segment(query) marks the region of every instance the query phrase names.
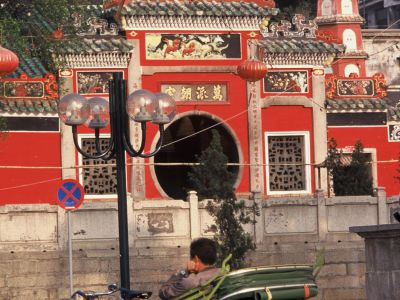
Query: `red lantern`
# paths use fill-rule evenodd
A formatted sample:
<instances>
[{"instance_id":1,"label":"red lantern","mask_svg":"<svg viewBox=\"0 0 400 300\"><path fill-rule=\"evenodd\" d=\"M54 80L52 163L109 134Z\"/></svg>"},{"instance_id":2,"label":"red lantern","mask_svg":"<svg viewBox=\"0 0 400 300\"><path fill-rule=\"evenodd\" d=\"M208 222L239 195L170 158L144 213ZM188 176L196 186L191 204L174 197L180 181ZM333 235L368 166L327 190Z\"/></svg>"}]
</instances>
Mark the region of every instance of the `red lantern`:
<instances>
[{"instance_id":1,"label":"red lantern","mask_svg":"<svg viewBox=\"0 0 400 300\"><path fill-rule=\"evenodd\" d=\"M244 61L238 66L237 71L238 75L243 79L247 81L254 82L259 80L265 77L267 73L267 68L265 64L258 60L252 59Z\"/></svg>"},{"instance_id":2,"label":"red lantern","mask_svg":"<svg viewBox=\"0 0 400 300\"><path fill-rule=\"evenodd\" d=\"M0 76L8 74L13 72L17 68L19 64L19 60L16 54L9 50L0 46Z\"/></svg>"},{"instance_id":3,"label":"red lantern","mask_svg":"<svg viewBox=\"0 0 400 300\"><path fill-rule=\"evenodd\" d=\"M63 33L61 29L59 28L58 28L54 31L53 31L52 35L54 39L59 40L63 38Z\"/></svg>"}]
</instances>

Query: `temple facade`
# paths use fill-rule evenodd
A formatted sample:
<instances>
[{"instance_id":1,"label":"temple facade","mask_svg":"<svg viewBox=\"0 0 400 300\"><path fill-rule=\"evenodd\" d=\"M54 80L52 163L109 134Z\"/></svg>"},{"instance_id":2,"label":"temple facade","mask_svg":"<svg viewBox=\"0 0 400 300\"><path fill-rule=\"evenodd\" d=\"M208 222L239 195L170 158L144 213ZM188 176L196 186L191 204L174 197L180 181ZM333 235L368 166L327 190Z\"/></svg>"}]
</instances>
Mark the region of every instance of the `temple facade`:
<instances>
[{"instance_id":1,"label":"temple facade","mask_svg":"<svg viewBox=\"0 0 400 300\"><path fill-rule=\"evenodd\" d=\"M262 211L254 228L248 228L270 263L284 263L292 260L284 255L271 258L266 253L284 252L278 245L290 245L290 253L296 253L295 244L302 243L306 254L329 244L333 252L340 248L336 243L344 241L359 250L359 240L347 232L349 226L392 222L391 214L398 208L399 183L400 123L399 100L393 96L380 69L371 74L366 66L368 55L364 48L361 27L363 20L359 13L357 0L319 0L316 20L308 20L297 14L290 20L282 20L273 1L165 1L135 0L120 5L119 1L107 1L102 10L95 9L86 20L76 14L71 20L81 43L69 42L66 36L63 52L54 57L62 67L57 74L50 74L38 59L22 61L16 72L0 80L0 116L6 119L8 128L0 143L0 225L0 250L5 251L64 250L66 246L66 214L57 204L57 189L63 179L77 179L85 188L85 200L82 208L74 212L73 239L77 249L111 248L117 236L116 207L116 162L85 158L75 149L71 128L58 121L57 103L65 94L78 93L87 98L100 97L108 99L109 81L117 71L126 80L129 94L138 89L167 93L176 100L177 114L165 130L164 145L159 153L148 159L127 157L127 187L131 246L139 248L187 246L193 237L210 235L209 228L212 221L191 189L187 174L199 154L208 147L215 129L220 133L223 150L229 161L229 169L236 175L235 188L239 199L260 204ZM369 167L374 194L336 198L326 164L329 142L333 137L343 154L343 164L349 164L356 140L362 142ZM244 61L262 61L269 68L266 77L254 82L238 75L237 69ZM78 130L78 142L84 150L96 150L94 132L81 125ZM357 286L354 299L363 298L363 271L356 259L357 271L334 276L353 276ZM157 126L149 125L147 132L146 152L155 149L159 137ZM130 138L136 148L141 142L140 124L130 122ZM107 127L101 134L101 147L107 148L110 132ZM328 274L321 287L333 290ZM294 258L298 263L312 259L305 254Z\"/></svg>"},{"instance_id":2,"label":"temple facade","mask_svg":"<svg viewBox=\"0 0 400 300\"><path fill-rule=\"evenodd\" d=\"M196 162L196 158L210 143L212 127L219 131L224 149L236 175L236 190L242 194L259 193L265 198L283 195L313 194L318 188L328 192L329 186L326 169L321 168L327 156L327 141L334 137L342 150L350 152L356 140L361 141L370 157L374 187L385 187L390 196L398 193L396 179L398 140L396 103L387 100L386 82L382 74L366 74L366 58L361 33L362 18L359 14L357 1L318 1L317 19L310 21L297 14L292 20L281 20L273 2L223 2L186 5L144 2L140 5L133 1L122 8L118 27L124 32L118 35L117 24L93 16L85 23L75 15L76 34L82 38L82 44L76 45L69 43L57 59L64 63L59 73L60 95L50 89L57 88L53 75L47 74L39 62L26 62L9 78L3 78L2 114L10 121L4 166L49 166L55 169L10 169L3 179L6 187L23 185L27 178L37 178L37 182L50 180L30 187L34 196L28 198L16 188L5 191L0 203L55 203L50 192L57 178L76 178L84 185L87 197L95 199L114 198L116 185L115 172L111 164L94 170L83 166L98 163L82 157L72 149L67 129L57 123L56 106L58 98L71 91L88 97L108 97L108 81L114 72L120 72L128 82L129 93L139 88L168 93L177 101L177 117L167 128L165 146L155 157L147 160L132 159L129 169L129 188L133 199L184 199L191 186L187 180L188 164ZM237 66L254 55L268 66L268 76L252 85L236 74ZM93 135L82 126L79 130L79 140L85 150L93 146ZM34 139L35 160L22 160L27 136ZM105 4L105 17L114 15L119 7L111 1ZM149 150L157 143L156 128L148 128ZM132 136L138 144L139 124L132 124ZM81 166L78 172L67 167ZM107 143L107 130L103 142Z\"/></svg>"}]
</instances>

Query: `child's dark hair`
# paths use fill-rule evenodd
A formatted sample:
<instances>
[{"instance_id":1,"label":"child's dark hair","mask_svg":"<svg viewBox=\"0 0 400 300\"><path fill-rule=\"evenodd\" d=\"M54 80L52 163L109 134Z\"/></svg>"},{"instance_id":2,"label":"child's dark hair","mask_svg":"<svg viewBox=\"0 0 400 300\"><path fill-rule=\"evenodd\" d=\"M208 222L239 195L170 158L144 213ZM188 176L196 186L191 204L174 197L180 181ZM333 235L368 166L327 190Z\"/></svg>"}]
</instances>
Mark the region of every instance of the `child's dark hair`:
<instances>
[{"instance_id":1,"label":"child's dark hair","mask_svg":"<svg viewBox=\"0 0 400 300\"><path fill-rule=\"evenodd\" d=\"M212 240L207 238L199 238L192 241L192 242L190 246L190 258L192 259L196 256L205 264L209 265L213 265L216 261L217 257L217 247L216 242Z\"/></svg>"}]
</instances>

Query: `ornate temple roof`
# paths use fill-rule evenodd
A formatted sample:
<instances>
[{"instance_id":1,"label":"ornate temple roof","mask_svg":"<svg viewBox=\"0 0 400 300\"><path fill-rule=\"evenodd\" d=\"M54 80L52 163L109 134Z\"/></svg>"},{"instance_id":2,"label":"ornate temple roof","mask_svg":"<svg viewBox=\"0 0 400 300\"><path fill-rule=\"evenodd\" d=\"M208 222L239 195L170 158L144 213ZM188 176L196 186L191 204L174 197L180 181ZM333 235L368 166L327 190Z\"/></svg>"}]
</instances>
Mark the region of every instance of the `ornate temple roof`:
<instances>
[{"instance_id":1,"label":"ornate temple roof","mask_svg":"<svg viewBox=\"0 0 400 300\"><path fill-rule=\"evenodd\" d=\"M42 77L46 74L48 73L48 72L42 63L37 57L33 58L19 57L19 65L15 72L7 76L8 77L15 78L19 77L24 73L28 75L26 76L33 78L38 77Z\"/></svg>"},{"instance_id":2,"label":"ornate temple roof","mask_svg":"<svg viewBox=\"0 0 400 300\"><path fill-rule=\"evenodd\" d=\"M393 106L391 99L386 97L381 99L377 98L355 99L326 99L326 108L329 113L354 112L387 112L387 120L390 122L400 122L400 111L397 106Z\"/></svg>"},{"instance_id":3,"label":"ornate temple roof","mask_svg":"<svg viewBox=\"0 0 400 300\"><path fill-rule=\"evenodd\" d=\"M262 39L257 43L264 48L267 53L322 53L337 54L344 51L344 46L332 43L329 44L325 42L312 39L290 39L281 38L277 39Z\"/></svg>"},{"instance_id":4,"label":"ornate temple roof","mask_svg":"<svg viewBox=\"0 0 400 300\"><path fill-rule=\"evenodd\" d=\"M178 0L172 1L133 0L132 0L126 3L121 10L121 14L126 17L139 16L219 16L253 16L261 17L271 15L275 15L278 13L278 9L274 8L273 1L255 1L251 2L241 1L209 1L205 0L191 1L182 1ZM110 13L115 13L119 7L115 5L115 1L111 1L111 5L105 5L106 11Z\"/></svg>"},{"instance_id":5,"label":"ornate temple roof","mask_svg":"<svg viewBox=\"0 0 400 300\"><path fill-rule=\"evenodd\" d=\"M385 98L381 99L377 98L363 99L352 99L327 99L326 104L326 108L331 112L359 111L368 111L387 110L388 104Z\"/></svg>"},{"instance_id":6,"label":"ornate temple roof","mask_svg":"<svg viewBox=\"0 0 400 300\"><path fill-rule=\"evenodd\" d=\"M0 112L3 113L17 114L26 113L39 114L37 113L46 114L57 114L57 101L53 100L30 100L26 99L24 100L20 100L0 99Z\"/></svg>"},{"instance_id":7,"label":"ornate temple roof","mask_svg":"<svg viewBox=\"0 0 400 300\"><path fill-rule=\"evenodd\" d=\"M65 46L58 52L62 55L67 54L92 54L106 52L110 52L127 53L132 51L133 47L126 39L117 37L107 38L103 38L96 36L98 37L86 37L81 39L67 40L65 42Z\"/></svg>"}]
</instances>

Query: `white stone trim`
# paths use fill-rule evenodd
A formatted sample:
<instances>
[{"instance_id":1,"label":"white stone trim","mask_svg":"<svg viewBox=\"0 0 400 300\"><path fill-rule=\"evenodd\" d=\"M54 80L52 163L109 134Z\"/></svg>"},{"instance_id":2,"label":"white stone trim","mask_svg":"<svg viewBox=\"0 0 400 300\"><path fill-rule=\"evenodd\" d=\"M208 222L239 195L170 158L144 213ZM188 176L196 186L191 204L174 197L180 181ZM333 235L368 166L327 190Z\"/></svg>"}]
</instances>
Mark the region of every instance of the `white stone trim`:
<instances>
[{"instance_id":1,"label":"white stone trim","mask_svg":"<svg viewBox=\"0 0 400 300\"><path fill-rule=\"evenodd\" d=\"M134 16L127 18L126 30L200 30L212 30L241 31L260 31L259 25L264 17L221 17L209 16L205 17L199 16Z\"/></svg>"},{"instance_id":2,"label":"white stone trim","mask_svg":"<svg viewBox=\"0 0 400 300\"><path fill-rule=\"evenodd\" d=\"M105 52L100 53L92 54L70 54L59 56L58 60L61 64L65 64L67 68L73 68L71 69L82 68L127 68L131 57L131 53Z\"/></svg>"},{"instance_id":3,"label":"white stone trim","mask_svg":"<svg viewBox=\"0 0 400 300\"><path fill-rule=\"evenodd\" d=\"M44 118L53 117L58 117L58 114L54 112L43 113L36 113L32 112L26 113L28 112L19 113L17 112L13 113L7 112L3 112L5 113L0 113L0 116L3 117L35 117L39 118L40 117Z\"/></svg>"},{"instance_id":4,"label":"white stone trim","mask_svg":"<svg viewBox=\"0 0 400 300\"><path fill-rule=\"evenodd\" d=\"M278 68L278 66L285 67L293 65L298 66L307 66L311 68L314 68L318 66L324 66L325 62L332 53L267 53L262 61L269 66L274 66L274 68Z\"/></svg>"},{"instance_id":5,"label":"white stone trim","mask_svg":"<svg viewBox=\"0 0 400 300\"><path fill-rule=\"evenodd\" d=\"M267 195L279 195L300 194L311 194L311 169L310 160L311 162L310 153L310 133L307 131L292 131L272 132L264 132L265 157L266 167L265 165L266 181L266 187ZM304 136L304 153L305 173L305 181L306 189L302 191L270 191L269 184L269 174L268 159L269 155L268 146L268 136Z\"/></svg>"}]
</instances>

